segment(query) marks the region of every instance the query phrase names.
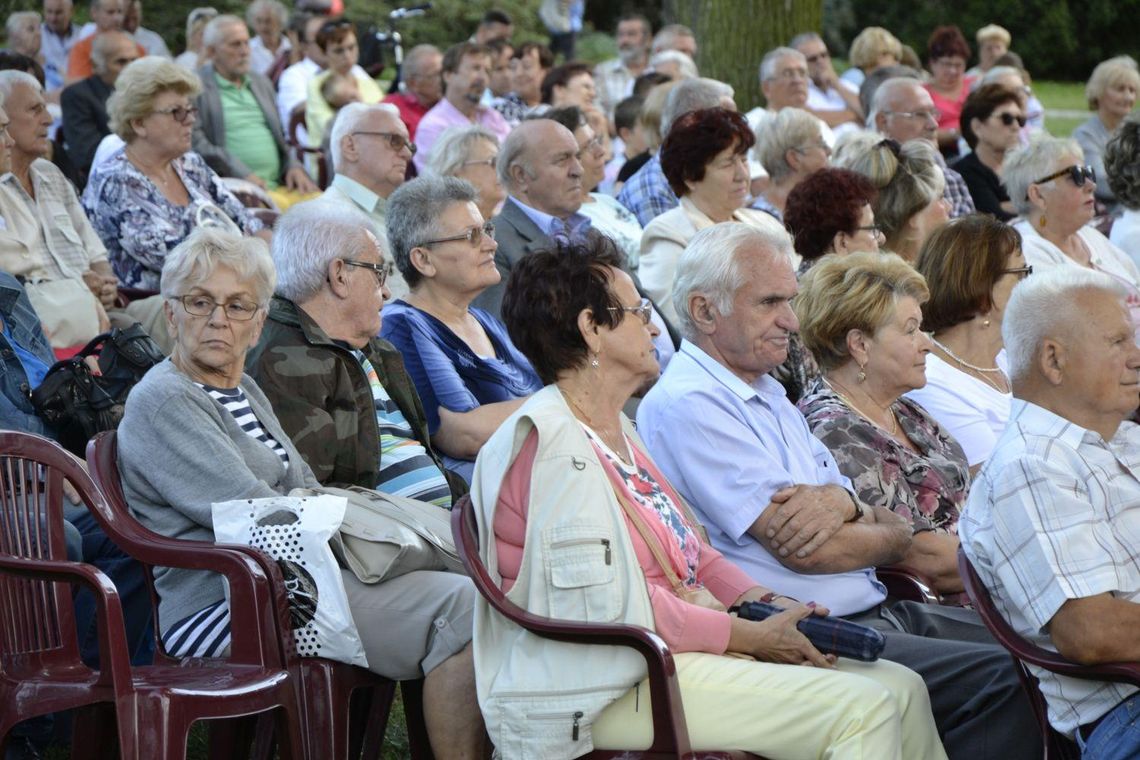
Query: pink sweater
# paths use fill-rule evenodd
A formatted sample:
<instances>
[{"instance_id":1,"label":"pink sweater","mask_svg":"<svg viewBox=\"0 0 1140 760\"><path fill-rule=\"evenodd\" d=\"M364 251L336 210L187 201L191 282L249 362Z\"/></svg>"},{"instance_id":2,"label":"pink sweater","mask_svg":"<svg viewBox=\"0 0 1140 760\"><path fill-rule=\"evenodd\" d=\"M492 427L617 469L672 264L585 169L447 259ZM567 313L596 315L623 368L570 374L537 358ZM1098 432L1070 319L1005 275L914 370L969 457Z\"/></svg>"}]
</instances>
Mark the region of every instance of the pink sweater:
<instances>
[{"instance_id":1,"label":"pink sweater","mask_svg":"<svg viewBox=\"0 0 1140 760\"><path fill-rule=\"evenodd\" d=\"M675 595L665 574L642 537L627 516L623 516L639 563L645 575L657 632L674 652L698 651L722 655L727 650L732 620L726 613L712 610L683 601ZM499 571L503 578L503 590L509 591L517 577L521 565L526 529L532 469L538 446L538 433L532 432L508 470L501 488L493 522ZM720 602L729 607L745 592L758 584L708 544L702 541L697 577ZM655 518L647 522L663 546L673 540L666 527ZM638 463L650 471L662 486L667 486L664 477L637 448L633 447Z\"/></svg>"}]
</instances>

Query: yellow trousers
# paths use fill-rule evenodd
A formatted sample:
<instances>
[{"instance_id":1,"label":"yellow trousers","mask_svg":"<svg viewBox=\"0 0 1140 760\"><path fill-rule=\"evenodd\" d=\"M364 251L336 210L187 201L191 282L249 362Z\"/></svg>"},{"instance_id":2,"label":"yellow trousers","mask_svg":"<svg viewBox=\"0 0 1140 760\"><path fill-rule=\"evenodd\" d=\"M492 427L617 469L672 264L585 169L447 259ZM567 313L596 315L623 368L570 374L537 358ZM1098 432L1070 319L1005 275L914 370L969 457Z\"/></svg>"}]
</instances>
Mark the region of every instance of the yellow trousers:
<instances>
[{"instance_id":1,"label":"yellow trousers","mask_svg":"<svg viewBox=\"0 0 1140 760\"><path fill-rule=\"evenodd\" d=\"M772 664L701 653L684 653L674 656L691 745L695 751L745 751L775 759L943 760L946 756L935 727L926 686L916 673L898 664L883 660L868 664L841 658L838 670ZM592 726L594 746L599 749L646 749L652 742L652 720L647 679L605 709Z\"/></svg>"}]
</instances>

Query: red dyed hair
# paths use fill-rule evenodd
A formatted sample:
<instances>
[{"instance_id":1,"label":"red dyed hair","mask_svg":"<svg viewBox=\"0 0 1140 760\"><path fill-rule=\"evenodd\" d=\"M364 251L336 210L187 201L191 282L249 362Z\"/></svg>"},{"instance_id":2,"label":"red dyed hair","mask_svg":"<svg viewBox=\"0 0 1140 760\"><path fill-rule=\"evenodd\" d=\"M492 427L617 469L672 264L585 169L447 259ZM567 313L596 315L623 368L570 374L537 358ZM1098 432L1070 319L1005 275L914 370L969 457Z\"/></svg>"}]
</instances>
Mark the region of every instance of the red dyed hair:
<instances>
[{"instance_id":1,"label":"red dyed hair","mask_svg":"<svg viewBox=\"0 0 1140 760\"><path fill-rule=\"evenodd\" d=\"M734 145L737 153L746 153L755 143L755 136L744 117L735 111L717 107L688 112L674 121L662 145L660 154L662 170L671 187L678 197L688 193L687 182L698 182L703 180L706 168L717 155Z\"/></svg>"},{"instance_id":2,"label":"red dyed hair","mask_svg":"<svg viewBox=\"0 0 1140 760\"><path fill-rule=\"evenodd\" d=\"M874 204L878 193L870 180L857 172L836 168L824 168L810 175L794 187L787 199L784 214L785 225L794 237L795 250L807 261L824 256L829 250L835 235L842 231L852 235L859 224L863 206Z\"/></svg>"}]
</instances>

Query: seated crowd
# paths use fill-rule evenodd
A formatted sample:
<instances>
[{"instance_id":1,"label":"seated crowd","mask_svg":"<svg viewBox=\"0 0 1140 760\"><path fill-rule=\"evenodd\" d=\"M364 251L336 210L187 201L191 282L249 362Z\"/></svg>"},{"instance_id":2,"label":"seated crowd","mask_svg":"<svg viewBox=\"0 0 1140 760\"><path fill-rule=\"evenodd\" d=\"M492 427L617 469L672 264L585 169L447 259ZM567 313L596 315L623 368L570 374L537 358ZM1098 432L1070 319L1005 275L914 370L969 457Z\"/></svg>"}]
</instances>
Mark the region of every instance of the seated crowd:
<instances>
[{"instance_id":1,"label":"seated crowd","mask_svg":"<svg viewBox=\"0 0 1140 760\"><path fill-rule=\"evenodd\" d=\"M107 329L140 323L167 356L131 390L117 436L122 487L136 519L166 537L213 542L212 504L323 486L370 488L448 510L468 496L482 534L480 558L511 601L540 616L649 627L671 648L692 748L786 758L1040 758L1043 737L1017 667L971 606L957 562L965 554L1018 634L1082 664L1138 660L1140 566L1131 543L1140 540L1140 375L1140 169L1140 121L1129 118L1140 84L1137 62L1125 55L1100 63L1087 82L1091 118L1068 140L1049 135L1008 31L992 24L977 31L978 62L957 26L934 29L923 61L884 28L867 27L850 43L851 68L840 76L819 33L805 32L755 61L766 105L742 113L731 85L698 75L694 32L627 14L616 25L618 57L595 66L556 57L542 42L511 43L511 17L490 10L470 41L410 49L399 86L385 96L359 26L313 2L293 15L277 0L251 2L246 19L200 7L187 18L187 50L176 58L141 22L141 0L91 0L89 29L72 21L72 0L44 0L44 14L12 13L0 79L0 425L54 438L29 399L52 365ZM436 757L573 758L597 749L646 749L654 737L644 661L624 649L543 639L494 612L462 573L423 569L369 584L342 568L345 592L371 671L395 680L424 679L422 715ZM230 645L230 603L219 574L156 567L154 610L144 568L117 548L77 498L67 500L72 555L106 571L120 592L132 658L226 656ZM1136 757L1137 687L1036 672L1052 724L1090 757ZM882 658L867 664L821 652L796 625L812 615L837 617L882 633ZM37 757L51 731L51 716L20 723L8 738L8 759ZM888 596L884 568L916 574L939 599L927 604ZM99 664L94 602L81 593L74 604L84 661ZM751 600L781 608L761 622L734 613Z\"/></svg>"}]
</instances>

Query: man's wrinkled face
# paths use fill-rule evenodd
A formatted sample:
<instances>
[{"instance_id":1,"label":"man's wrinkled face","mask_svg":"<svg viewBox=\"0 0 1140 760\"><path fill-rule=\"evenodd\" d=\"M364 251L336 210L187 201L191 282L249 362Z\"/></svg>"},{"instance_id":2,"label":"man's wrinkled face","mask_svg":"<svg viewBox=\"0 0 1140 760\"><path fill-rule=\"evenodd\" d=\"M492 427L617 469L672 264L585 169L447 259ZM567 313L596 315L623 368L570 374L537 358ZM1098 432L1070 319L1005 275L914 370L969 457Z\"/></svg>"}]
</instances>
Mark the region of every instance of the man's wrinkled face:
<instances>
[{"instance_id":1,"label":"man's wrinkled face","mask_svg":"<svg viewBox=\"0 0 1140 760\"><path fill-rule=\"evenodd\" d=\"M648 32L641 21L634 19L619 22L617 29L616 41L620 55L636 54L644 51L649 41Z\"/></svg>"}]
</instances>

